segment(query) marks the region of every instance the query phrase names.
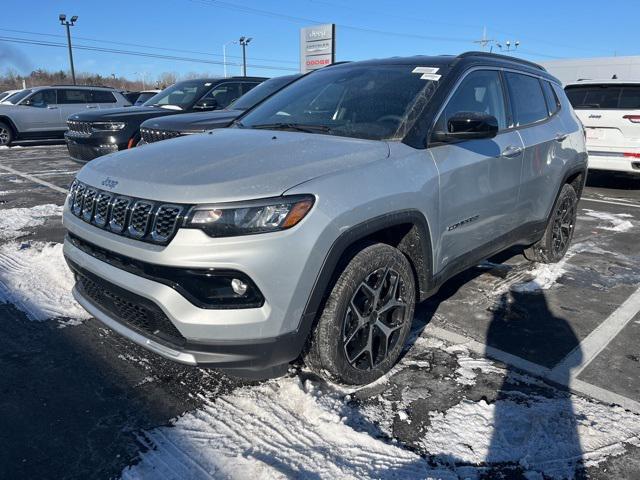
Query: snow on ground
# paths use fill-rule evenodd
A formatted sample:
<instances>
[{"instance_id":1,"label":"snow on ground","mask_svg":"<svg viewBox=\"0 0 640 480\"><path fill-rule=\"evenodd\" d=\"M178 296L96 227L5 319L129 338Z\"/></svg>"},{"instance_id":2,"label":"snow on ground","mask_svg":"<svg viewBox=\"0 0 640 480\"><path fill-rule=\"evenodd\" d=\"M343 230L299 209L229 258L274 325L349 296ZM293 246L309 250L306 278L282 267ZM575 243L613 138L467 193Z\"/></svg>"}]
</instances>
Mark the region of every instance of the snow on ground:
<instances>
[{"instance_id":1,"label":"snow on ground","mask_svg":"<svg viewBox=\"0 0 640 480\"><path fill-rule=\"evenodd\" d=\"M640 417L616 407L607 406L551 389L554 395L527 395L506 390L496 402L473 402L463 398L446 411L430 411L428 424L417 441L428 456L421 456L383 436L392 434L383 424L389 425L396 416L401 421L410 422L407 411L423 390L411 385L399 405L385 400L362 408L350 401L348 390L297 377L274 380L255 387L243 387L230 394L205 403L204 407L178 418L168 427L161 427L141 434L139 439L145 450L138 463L122 471L122 479L157 479L254 478L349 479L362 478L395 479L424 478L478 480L491 464L519 465L529 478L573 479L577 463L582 460L588 465L596 465L610 456L624 453L626 444L640 445ZM445 347L446 351L455 354L459 366L451 381L467 385L475 383L476 375L501 373L506 375L506 371L489 360L473 358L464 347ZM420 349L437 347L428 339L420 338L400 368L419 368ZM540 384L538 380L517 374L513 381ZM388 376L367 388L383 388Z\"/></svg>"},{"instance_id":2,"label":"snow on ground","mask_svg":"<svg viewBox=\"0 0 640 480\"><path fill-rule=\"evenodd\" d=\"M616 232L625 232L633 228L633 224L628 218L634 218L633 215L624 213L620 214L615 214L591 210L589 209L583 209L587 217L593 218L607 222L598 225L597 228ZM581 217L581 219L587 219L589 218Z\"/></svg>"},{"instance_id":3,"label":"snow on ground","mask_svg":"<svg viewBox=\"0 0 640 480\"><path fill-rule=\"evenodd\" d=\"M55 318L63 319L61 325L72 325L83 319L89 318L89 314L76 303L71 294L74 283L73 277L63 258L61 244L47 244L39 242L28 242L22 243L10 242L0 246L0 302L13 304L28 315L30 319L40 321Z\"/></svg>"},{"instance_id":4,"label":"snow on ground","mask_svg":"<svg viewBox=\"0 0 640 480\"><path fill-rule=\"evenodd\" d=\"M52 204L46 204L28 208L17 208L0 210L0 240L5 240L18 237L27 234L23 229L36 227L44 224L48 218L61 216L63 207Z\"/></svg>"},{"instance_id":5,"label":"snow on ground","mask_svg":"<svg viewBox=\"0 0 640 480\"><path fill-rule=\"evenodd\" d=\"M340 394L330 391L323 392L311 381L304 382L298 376L268 382L256 387L245 387L205 404L203 408L177 419L171 427L162 427L143 434L139 440L149 449L142 455L140 463L126 469L122 474L122 479L198 479L218 478L241 479L253 478L268 479L305 478L358 479L365 478L406 479L411 478L458 479L457 475L451 471L430 467L427 461L414 453L373 437L366 432L356 430L347 423L358 415L357 411L347 406Z\"/></svg>"}]
</instances>

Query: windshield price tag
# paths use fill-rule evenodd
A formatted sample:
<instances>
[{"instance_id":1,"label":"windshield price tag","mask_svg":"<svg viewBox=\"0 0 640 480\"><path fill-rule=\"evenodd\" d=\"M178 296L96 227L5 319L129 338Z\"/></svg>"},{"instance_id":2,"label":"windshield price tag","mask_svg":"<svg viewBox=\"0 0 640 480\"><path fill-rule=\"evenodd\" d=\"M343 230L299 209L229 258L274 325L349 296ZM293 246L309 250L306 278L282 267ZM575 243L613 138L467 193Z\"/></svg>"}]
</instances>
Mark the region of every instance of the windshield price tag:
<instances>
[{"instance_id":1,"label":"windshield price tag","mask_svg":"<svg viewBox=\"0 0 640 480\"><path fill-rule=\"evenodd\" d=\"M438 81L441 77L442 76L438 74L434 74L426 73L424 74L422 74L420 78L424 80Z\"/></svg>"},{"instance_id":2,"label":"windshield price tag","mask_svg":"<svg viewBox=\"0 0 640 480\"><path fill-rule=\"evenodd\" d=\"M421 67L415 67L412 72L413 73L426 74L436 74L439 70L439 68L435 67L423 67L419 66Z\"/></svg>"}]
</instances>

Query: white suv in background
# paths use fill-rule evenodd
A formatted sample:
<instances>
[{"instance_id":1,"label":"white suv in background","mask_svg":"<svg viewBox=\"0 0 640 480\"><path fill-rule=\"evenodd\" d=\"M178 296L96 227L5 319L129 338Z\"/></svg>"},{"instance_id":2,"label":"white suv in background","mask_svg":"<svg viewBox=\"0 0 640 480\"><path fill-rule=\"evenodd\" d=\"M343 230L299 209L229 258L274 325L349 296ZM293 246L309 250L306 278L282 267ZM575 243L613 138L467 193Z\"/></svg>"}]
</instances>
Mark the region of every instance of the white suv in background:
<instances>
[{"instance_id":1,"label":"white suv in background","mask_svg":"<svg viewBox=\"0 0 640 480\"><path fill-rule=\"evenodd\" d=\"M585 128L587 147L589 155L589 169L607 170L627 172L640 175L640 81L627 81L613 79L601 81L587 80L569 84L565 87L566 94Z\"/></svg>"}]
</instances>

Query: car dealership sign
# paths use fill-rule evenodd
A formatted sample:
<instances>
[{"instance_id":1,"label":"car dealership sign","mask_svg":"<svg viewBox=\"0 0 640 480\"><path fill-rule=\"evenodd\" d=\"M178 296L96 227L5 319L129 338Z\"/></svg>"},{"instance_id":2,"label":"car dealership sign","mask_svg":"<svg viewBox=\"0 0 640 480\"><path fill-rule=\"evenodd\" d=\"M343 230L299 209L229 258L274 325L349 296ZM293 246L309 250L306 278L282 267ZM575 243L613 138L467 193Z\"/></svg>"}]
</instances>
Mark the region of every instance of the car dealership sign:
<instances>
[{"instance_id":1,"label":"car dealership sign","mask_svg":"<svg viewBox=\"0 0 640 480\"><path fill-rule=\"evenodd\" d=\"M325 24L302 28L300 32L300 57L301 61L300 66L301 72L304 73L329 65L335 61L335 24Z\"/></svg>"}]
</instances>

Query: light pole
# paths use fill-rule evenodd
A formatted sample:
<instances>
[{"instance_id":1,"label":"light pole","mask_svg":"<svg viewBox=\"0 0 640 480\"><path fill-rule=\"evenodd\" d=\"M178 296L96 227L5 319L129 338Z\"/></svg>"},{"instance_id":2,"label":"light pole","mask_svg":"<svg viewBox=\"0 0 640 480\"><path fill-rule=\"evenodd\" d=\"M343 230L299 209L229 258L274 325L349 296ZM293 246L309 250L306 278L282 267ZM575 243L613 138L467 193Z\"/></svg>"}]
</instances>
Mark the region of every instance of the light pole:
<instances>
[{"instance_id":1,"label":"light pole","mask_svg":"<svg viewBox=\"0 0 640 480\"><path fill-rule=\"evenodd\" d=\"M240 36L239 42L242 47L243 59L243 76L247 77L246 62L246 47L252 39L252 37L246 37L242 36L241 38Z\"/></svg>"},{"instance_id":2,"label":"light pole","mask_svg":"<svg viewBox=\"0 0 640 480\"><path fill-rule=\"evenodd\" d=\"M76 85L76 80L73 59L71 39L70 32L70 27L75 25L75 23L78 19L78 16L72 16L69 22L66 19L66 14L60 14L59 17L60 24L66 26L67 39L68 43L68 49L70 64L71 71L73 84Z\"/></svg>"},{"instance_id":3,"label":"light pole","mask_svg":"<svg viewBox=\"0 0 640 480\"><path fill-rule=\"evenodd\" d=\"M227 71L226 52L226 46L230 44L237 44L238 42L234 40L235 41L230 41L223 44L223 60L224 76L226 79L227 75Z\"/></svg>"},{"instance_id":4,"label":"light pole","mask_svg":"<svg viewBox=\"0 0 640 480\"><path fill-rule=\"evenodd\" d=\"M512 49L512 45L511 41L507 40L505 43L505 47L504 49L507 53L508 52L512 50L516 50L520 45L520 41L515 41ZM495 44L500 48L501 52L503 50L503 45L499 43Z\"/></svg>"}]
</instances>

